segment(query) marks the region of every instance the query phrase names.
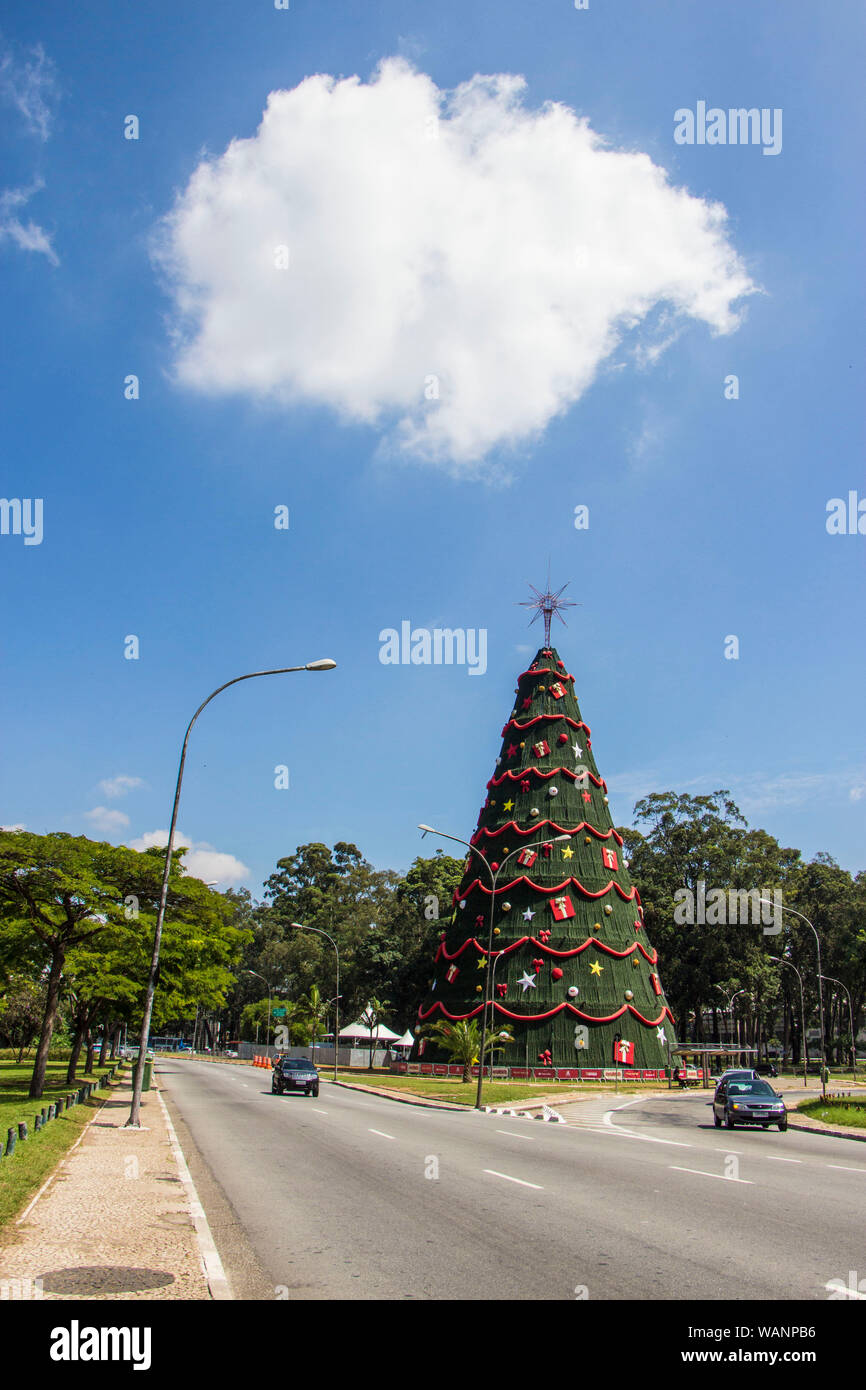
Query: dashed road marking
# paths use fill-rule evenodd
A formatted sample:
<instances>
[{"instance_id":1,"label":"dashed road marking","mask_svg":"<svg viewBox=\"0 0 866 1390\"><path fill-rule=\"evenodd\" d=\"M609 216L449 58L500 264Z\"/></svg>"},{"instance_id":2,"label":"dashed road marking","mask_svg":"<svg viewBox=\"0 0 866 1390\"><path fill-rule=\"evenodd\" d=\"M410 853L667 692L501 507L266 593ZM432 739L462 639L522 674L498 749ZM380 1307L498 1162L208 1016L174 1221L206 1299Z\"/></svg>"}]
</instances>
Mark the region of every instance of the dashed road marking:
<instances>
[{"instance_id":1,"label":"dashed road marking","mask_svg":"<svg viewBox=\"0 0 866 1390\"><path fill-rule=\"evenodd\" d=\"M391 1135L373 1128L369 1128L368 1132L390 1139L394 1139L394 1136Z\"/></svg>"},{"instance_id":2,"label":"dashed road marking","mask_svg":"<svg viewBox=\"0 0 866 1390\"><path fill-rule=\"evenodd\" d=\"M827 1164L826 1166L833 1169L848 1171L852 1171L866 1174L866 1168L860 1167L855 1167L844 1165Z\"/></svg>"},{"instance_id":3,"label":"dashed road marking","mask_svg":"<svg viewBox=\"0 0 866 1390\"><path fill-rule=\"evenodd\" d=\"M513 1137L529 1142L533 1142L533 1140L530 1136L511 1131L497 1130L495 1132Z\"/></svg>"},{"instance_id":4,"label":"dashed road marking","mask_svg":"<svg viewBox=\"0 0 866 1390\"><path fill-rule=\"evenodd\" d=\"M750 1180L746 1180L738 1178L728 1177L724 1175L709 1173L703 1170L694 1170L676 1165L668 1165L669 1168L675 1170L713 1178L720 1180L740 1183L748 1185L753 1185Z\"/></svg>"},{"instance_id":5,"label":"dashed road marking","mask_svg":"<svg viewBox=\"0 0 866 1390\"><path fill-rule=\"evenodd\" d=\"M484 1172L511 1182L538 1190L544 1190L541 1185L530 1182L493 1170L485 1169Z\"/></svg>"}]
</instances>

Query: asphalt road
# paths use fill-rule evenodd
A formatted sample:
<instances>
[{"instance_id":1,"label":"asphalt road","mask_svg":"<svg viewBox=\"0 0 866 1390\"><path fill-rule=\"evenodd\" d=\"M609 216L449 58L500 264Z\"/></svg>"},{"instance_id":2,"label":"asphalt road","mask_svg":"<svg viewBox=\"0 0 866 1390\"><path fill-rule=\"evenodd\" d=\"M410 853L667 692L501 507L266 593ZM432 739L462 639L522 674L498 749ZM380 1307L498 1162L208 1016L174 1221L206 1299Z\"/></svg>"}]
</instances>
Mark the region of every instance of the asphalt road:
<instances>
[{"instance_id":1,"label":"asphalt road","mask_svg":"<svg viewBox=\"0 0 866 1390\"><path fill-rule=\"evenodd\" d=\"M604 1097L560 1107L566 1124L413 1107L323 1082L319 1098L271 1095L269 1072L227 1064L164 1060L158 1073L190 1161L229 1276L240 1296L304 1299L651 1299L828 1299L828 1282L866 1276L866 1144L790 1130L716 1130L704 1091L635 1099Z\"/></svg>"}]
</instances>

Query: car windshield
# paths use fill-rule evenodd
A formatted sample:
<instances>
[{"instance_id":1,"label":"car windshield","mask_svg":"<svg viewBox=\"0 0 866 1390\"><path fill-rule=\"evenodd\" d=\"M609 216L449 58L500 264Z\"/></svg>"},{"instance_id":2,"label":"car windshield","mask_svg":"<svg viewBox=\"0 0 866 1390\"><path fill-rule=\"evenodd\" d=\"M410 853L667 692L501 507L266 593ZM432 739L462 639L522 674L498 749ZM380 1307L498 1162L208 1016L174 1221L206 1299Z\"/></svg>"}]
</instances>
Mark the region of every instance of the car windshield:
<instances>
[{"instance_id":1,"label":"car windshield","mask_svg":"<svg viewBox=\"0 0 866 1390\"><path fill-rule=\"evenodd\" d=\"M281 1063L282 1069L293 1069L306 1071L311 1069L311 1064L303 1059L284 1059Z\"/></svg>"},{"instance_id":2,"label":"car windshield","mask_svg":"<svg viewBox=\"0 0 866 1390\"><path fill-rule=\"evenodd\" d=\"M729 1094L734 1095L774 1096L776 1094L767 1083L757 1080L750 1081L737 1081L729 1084Z\"/></svg>"}]
</instances>

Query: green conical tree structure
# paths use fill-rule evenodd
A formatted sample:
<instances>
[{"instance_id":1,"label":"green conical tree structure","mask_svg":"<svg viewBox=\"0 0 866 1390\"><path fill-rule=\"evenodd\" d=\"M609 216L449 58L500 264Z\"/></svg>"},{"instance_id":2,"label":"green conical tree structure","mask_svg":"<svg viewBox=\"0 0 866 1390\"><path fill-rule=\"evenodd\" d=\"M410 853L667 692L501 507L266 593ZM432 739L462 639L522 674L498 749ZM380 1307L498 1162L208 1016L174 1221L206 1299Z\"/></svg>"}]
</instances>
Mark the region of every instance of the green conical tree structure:
<instances>
[{"instance_id":1,"label":"green conical tree structure","mask_svg":"<svg viewBox=\"0 0 866 1390\"><path fill-rule=\"evenodd\" d=\"M659 1069L669 1064L669 1045L675 1044L674 1021L662 990L657 955L646 937L639 894L630 880L621 837L613 827L606 787L595 765L589 728L582 720L573 684L555 648L545 645L518 679L514 706L502 731L502 746L479 819L447 929L441 935L429 992L419 1008L419 1025L481 1017L485 993L489 999L487 1030L508 1028L513 1039L496 1055L497 1064L518 1067ZM416 1044L412 1060L434 1061L445 1055L432 1038Z\"/></svg>"}]
</instances>

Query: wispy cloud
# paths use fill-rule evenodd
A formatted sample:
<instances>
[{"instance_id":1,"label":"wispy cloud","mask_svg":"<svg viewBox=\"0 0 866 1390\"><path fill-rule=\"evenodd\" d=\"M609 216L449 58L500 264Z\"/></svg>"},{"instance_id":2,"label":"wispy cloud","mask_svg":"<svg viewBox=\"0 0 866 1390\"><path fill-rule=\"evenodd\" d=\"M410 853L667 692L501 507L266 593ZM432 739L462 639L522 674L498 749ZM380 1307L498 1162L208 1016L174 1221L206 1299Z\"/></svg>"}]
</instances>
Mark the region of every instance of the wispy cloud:
<instances>
[{"instance_id":1,"label":"wispy cloud","mask_svg":"<svg viewBox=\"0 0 866 1390\"><path fill-rule=\"evenodd\" d=\"M23 207L33 195L44 186L42 179L35 179L29 187L0 191L0 240L10 240L22 250L35 252L45 255L54 266L59 265L59 260L53 248L50 234L32 220L22 221L17 210Z\"/></svg>"},{"instance_id":2,"label":"wispy cloud","mask_svg":"<svg viewBox=\"0 0 866 1390\"><path fill-rule=\"evenodd\" d=\"M115 833L126 828L130 824L129 817L119 810L110 809L103 806L98 806L85 813L85 819L89 821L93 829L107 833Z\"/></svg>"},{"instance_id":3,"label":"wispy cloud","mask_svg":"<svg viewBox=\"0 0 866 1390\"><path fill-rule=\"evenodd\" d=\"M15 108L23 119L28 131L45 141L49 138L53 118L52 103L57 97L56 68L40 44L18 57L0 38L0 101Z\"/></svg>"},{"instance_id":4,"label":"wispy cloud","mask_svg":"<svg viewBox=\"0 0 866 1390\"><path fill-rule=\"evenodd\" d=\"M113 778L103 779L98 785L104 795L110 798L115 798L126 795L130 791L146 785L140 777L124 775L119 775Z\"/></svg>"}]
</instances>

